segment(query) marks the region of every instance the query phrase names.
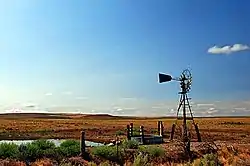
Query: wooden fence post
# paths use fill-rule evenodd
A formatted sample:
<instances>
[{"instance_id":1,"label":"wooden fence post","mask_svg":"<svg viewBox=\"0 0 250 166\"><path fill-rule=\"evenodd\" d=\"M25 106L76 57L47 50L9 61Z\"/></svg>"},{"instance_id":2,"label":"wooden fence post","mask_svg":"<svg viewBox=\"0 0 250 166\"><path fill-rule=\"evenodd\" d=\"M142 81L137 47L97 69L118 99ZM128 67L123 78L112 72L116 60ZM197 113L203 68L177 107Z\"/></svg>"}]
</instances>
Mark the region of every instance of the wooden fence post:
<instances>
[{"instance_id":1,"label":"wooden fence post","mask_svg":"<svg viewBox=\"0 0 250 166\"><path fill-rule=\"evenodd\" d=\"M158 131L158 135L160 135L160 121L158 121L158 129L157 127Z\"/></svg>"},{"instance_id":2,"label":"wooden fence post","mask_svg":"<svg viewBox=\"0 0 250 166\"><path fill-rule=\"evenodd\" d=\"M130 137L134 136L133 135L133 123L130 123Z\"/></svg>"},{"instance_id":3,"label":"wooden fence post","mask_svg":"<svg viewBox=\"0 0 250 166\"><path fill-rule=\"evenodd\" d=\"M195 127L195 128L197 135L198 142L202 142L201 137L198 126L197 122L195 125L194 123Z\"/></svg>"},{"instance_id":4,"label":"wooden fence post","mask_svg":"<svg viewBox=\"0 0 250 166\"><path fill-rule=\"evenodd\" d=\"M140 132L142 143L143 144L145 144L144 133L144 127L142 126L140 126Z\"/></svg>"},{"instance_id":5,"label":"wooden fence post","mask_svg":"<svg viewBox=\"0 0 250 166\"><path fill-rule=\"evenodd\" d=\"M127 139L130 140L131 140L130 130L130 126L128 124L127 127Z\"/></svg>"},{"instance_id":6,"label":"wooden fence post","mask_svg":"<svg viewBox=\"0 0 250 166\"><path fill-rule=\"evenodd\" d=\"M163 136L164 132L163 134L164 129L162 121L160 121L160 134L158 135Z\"/></svg>"},{"instance_id":7,"label":"wooden fence post","mask_svg":"<svg viewBox=\"0 0 250 166\"><path fill-rule=\"evenodd\" d=\"M85 155L85 132L83 131L81 131L80 145L80 149L81 155L80 153L81 157L83 157L84 159Z\"/></svg>"},{"instance_id":8,"label":"wooden fence post","mask_svg":"<svg viewBox=\"0 0 250 166\"><path fill-rule=\"evenodd\" d=\"M175 129L176 125L174 124L173 123L171 132L170 136L170 140L173 140L174 136Z\"/></svg>"}]
</instances>

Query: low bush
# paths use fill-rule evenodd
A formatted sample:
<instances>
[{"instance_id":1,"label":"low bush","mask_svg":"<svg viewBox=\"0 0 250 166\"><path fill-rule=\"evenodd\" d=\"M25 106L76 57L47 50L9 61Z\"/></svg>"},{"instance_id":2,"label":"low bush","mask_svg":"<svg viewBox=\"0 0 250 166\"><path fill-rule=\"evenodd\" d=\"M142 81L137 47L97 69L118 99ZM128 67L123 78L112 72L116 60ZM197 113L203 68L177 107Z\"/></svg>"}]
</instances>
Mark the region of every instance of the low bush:
<instances>
[{"instance_id":1,"label":"low bush","mask_svg":"<svg viewBox=\"0 0 250 166\"><path fill-rule=\"evenodd\" d=\"M3 143L1 144L0 145L0 158L5 159L5 158L18 159L19 155L20 155L18 147L18 145L11 143Z\"/></svg>"},{"instance_id":2,"label":"low bush","mask_svg":"<svg viewBox=\"0 0 250 166\"><path fill-rule=\"evenodd\" d=\"M148 155L144 155L141 153L140 152L137 156L136 155L133 163L132 166L150 166L149 162Z\"/></svg>"},{"instance_id":3,"label":"low bush","mask_svg":"<svg viewBox=\"0 0 250 166\"><path fill-rule=\"evenodd\" d=\"M123 149L120 147L119 146L117 150L117 146L98 146L100 147L95 147L91 150L91 154L94 156L96 156L100 158L101 159L105 159L102 161L108 160L114 163L117 163L119 165L124 165L125 154Z\"/></svg>"},{"instance_id":4,"label":"low bush","mask_svg":"<svg viewBox=\"0 0 250 166\"><path fill-rule=\"evenodd\" d=\"M140 146L139 149L139 151L145 154L146 154L151 158L155 158L164 156L165 152L166 151L162 148L155 146Z\"/></svg>"},{"instance_id":5,"label":"low bush","mask_svg":"<svg viewBox=\"0 0 250 166\"><path fill-rule=\"evenodd\" d=\"M5 158L16 159L24 161L34 161L38 159L44 158L48 158L57 160L61 160L63 158L76 156L80 154L80 143L79 141L71 140L67 140L61 143L59 147L56 147L54 143L50 141L40 139L42 140L37 140L30 143L23 144L19 145L19 146L13 143L1 143L0 146L0 158L5 159Z\"/></svg>"},{"instance_id":6,"label":"low bush","mask_svg":"<svg viewBox=\"0 0 250 166\"><path fill-rule=\"evenodd\" d=\"M26 160L34 161L34 160L42 158L53 158L58 159L59 155L59 154L56 147L54 143L46 140L36 140L36 141L29 143L26 144L25 147L26 148L24 156Z\"/></svg>"},{"instance_id":7,"label":"low bush","mask_svg":"<svg viewBox=\"0 0 250 166\"><path fill-rule=\"evenodd\" d=\"M219 163L218 156L215 154L207 154L203 156L204 157L200 159L200 166L220 166L221 164Z\"/></svg>"},{"instance_id":8,"label":"low bush","mask_svg":"<svg viewBox=\"0 0 250 166\"><path fill-rule=\"evenodd\" d=\"M65 157L71 157L76 156L80 154L80 141L72 140L67 140L63 142L62 142L58 148L59 153Z\"/></svg>"},{"instance_id":9,"label":"low bush","mask_svg":"<svg viewBox=\"0 0 250 166\"><path fill-rule=\"evenodd\" d=\"M139 143L137 141L133 140L124 140L122 143L122 147L126 149L138 149Z\"/></svg>"},{"instance_id":10,"label":"low bush","mask_svg":"<svg viewBox=\"0 0 250 166\"><path fill-rule=\"evenodd\" d=\"M117 149L116 146L100 146L98 147L94 147L91 152L92 152L93 155L100 157L105 159L112 160L112 161L118 158L118 157L121 152L119 148L117 153Z\"/></svg>"},{"instance_id":11,"label":"low bush","mask_svg":"<svg viewBox=\"0 0 250 166\"><path fill-rule=\"evenodd\" d=\"M186 166L222 166L222 164L220 163L216 154L210 153L212 154L207 154L202 157L202 158L194 160L192 163L188 163L184 165Z\"/></svg>"}]
</instances>

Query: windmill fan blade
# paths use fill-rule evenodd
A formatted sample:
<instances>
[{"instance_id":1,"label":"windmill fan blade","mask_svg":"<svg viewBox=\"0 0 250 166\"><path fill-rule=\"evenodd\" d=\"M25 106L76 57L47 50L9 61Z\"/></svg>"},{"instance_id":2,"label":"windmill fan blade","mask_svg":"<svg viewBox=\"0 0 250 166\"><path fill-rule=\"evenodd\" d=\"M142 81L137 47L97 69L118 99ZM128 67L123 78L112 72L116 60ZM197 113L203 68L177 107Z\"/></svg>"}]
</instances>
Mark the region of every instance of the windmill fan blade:
<instances>
[{"instance_id":1,"label":"windmill fan blade","mask_svg":"<svg viewBox=\"0 0 250 166\"><path fill-rule=\"evenodd\" d=\"M160 73L159 74L159 83L168 82L172 80L172 76Z\"/></svg>"}]
</instances>

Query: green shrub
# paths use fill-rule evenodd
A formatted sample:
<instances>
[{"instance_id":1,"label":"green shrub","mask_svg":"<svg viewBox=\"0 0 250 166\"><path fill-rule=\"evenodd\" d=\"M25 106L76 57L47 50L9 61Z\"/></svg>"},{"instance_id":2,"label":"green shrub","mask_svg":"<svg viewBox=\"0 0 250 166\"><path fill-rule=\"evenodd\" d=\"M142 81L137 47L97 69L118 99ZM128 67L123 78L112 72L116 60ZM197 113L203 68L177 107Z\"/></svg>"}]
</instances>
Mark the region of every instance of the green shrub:
<instances>
[{"instance_id":1,"label":"green shrub","mask_svg":"<svg viewBox=\"0 0 250 166\"><path fill-rule=\"evenodd\" d=\"M128 149L138 149L139 144L138 141L132 140L125 140L124 142L123 140L122 146L123 148Z\"/></svg>"},{"instance_id":2,"label":"green shrub","mask_svg":"<svg viewBox=\"0 0 250 166\"><path fill-rule=\"evenodd\" d=\"M25 154L24 156L26 160L33 160L31 161L45 157L48 158L58 158L59 156L59 154L54 143L46 140L36 140L36 141L29 143L26 144L25 150Z\"/></svg>"},{"instance_id":3,"label":"green shrub","mask_svg":"<svg viewBox=\"0 0 250 166\"><path fill-rule=\"evenodd\" d=\"M59 147L58 149L60 153L61 154L65 157L71 157L76 156L80 154L80 141L72 140L67 140L63 142L62 142Z\"/></svg>"},{"instance_id":4,"label":"green shrub","mask_svg":"<svg viewBox=\"0 0 250 166\"><path fill-rule=\"evenodd\" d=\"M135 157L135 158L132 166L148 166L151 165L147 162L149 162L148 157L148 155L144 155L141 153L139 154Z\"/></svg>"},{"instance_id":5,"label":"green shrub","mask_svg":"<svg viewBox=\"0 0 250 166\"><path fill-rule=\"evenodd\" d=\"M91 152L93 155L109 160L113 161L118 159L120 154L121 156L122 154L120 148L118 150L118 154L117 151L117 147L115 146L97 146L99 147L94 147Z\"/></svg>"},{"instance_id":6,"label":"green shrub","mask_svg":"<svg viewBox=\"0 0 250 166\"><path fill-rule=\"evenodd\" d=\"M220 164L218 160L218 158L216 154L206 154L206 156L205 154L201 160L200 159L200 164L198 165L203 166L219 166Z\"/></svg>"},{"instance_id":7,"label":"green shrub","mask_svg":"<svg viewBox=\"0 0 250 166\"><path fill-rule=\"evenodd\" d=\"M160 157L164 156L165 152L166 151L162 148L155 146L140 146L139 148L139 152L140 151L144 153L149 155L149 157L153 158Z\"/></svg>"},{"instance_id":8,"label":"green shrub","mask_svg":"<svg viewBox=\"0 0 250 166\"><path fill-rule=\"evenodd\" d=\"M4 159L7 158L16 159L18 158L20 154L18 149L18 145L17 145L13 143L4 143L0 144L0 158Z\"/></svg>"}]
</instances>

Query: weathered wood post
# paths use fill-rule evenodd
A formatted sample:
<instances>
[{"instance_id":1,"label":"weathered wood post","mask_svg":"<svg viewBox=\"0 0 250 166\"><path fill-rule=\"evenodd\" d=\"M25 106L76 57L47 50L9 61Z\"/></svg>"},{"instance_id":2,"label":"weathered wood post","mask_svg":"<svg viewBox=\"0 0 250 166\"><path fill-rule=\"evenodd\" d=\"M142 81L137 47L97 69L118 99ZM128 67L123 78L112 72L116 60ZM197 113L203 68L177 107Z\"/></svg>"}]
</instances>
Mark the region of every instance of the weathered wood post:
<instances>
[{"instance_id":1,"label":"weathered wood post","mask_svg":"<svg viewBox=\"0 0 250 166\"><path fill-rule=\"evenodd\" d=\"M142 144L145 144L144 131L144 127L142 126L140 126L140 134L142 142Z\"/></svg>"},{"instance_id":2,"label":"weathered wood post","mask_svg":"<svg viewBox=\"0 0 250 166\"><path fill-rule=\"evenodd\" d=\"M160 121L160 131L159 135L163 137L163 136L164 132L163 134L164 129L162 121Z\"/></svg>"},{"instance_id":3,"label":"weathered wood post","mask_svg":"<svg viewBox=\"0 0 250 166\"><path fill-rule=\"evenodd\" d=\"M127 139L130 140L131 140L130 130L130 126L128 124L127 127Z\"/></svg>"},{"instance_id":4,"label":"weathered wood post","mask_svg":"<svg viewBox=\"0 0 250 166\"><path fill-rule=\"evenodd\" d=\"M170 136L170 140L173 140L174 136L174 135L176 124L174 124L173 123L171 132Z\"/></svg>"},{"instance_id":5,"label":"weathered wood post","mask_svg":"<svg viewBox=\"0 0 250 166\"><path fill-rule=\"evenodd\" d=\"M201 137L198 126L197 122L196 124L193 125L195 125L195 129L197 134L198 142L202 142Z\"/></svg>"},{"instance_id":6,"label":"weathered wood post","mask_svg":"<svg viewBox=\"0 0 250 166\"><path fill-rule=\"evenodd\" d=\"M160 135L160 121L158 121L158 129L157 127L158 131L158 135Z\"/></svg>"},{"instance_id":7,"label":"weathered wood post","mask_svg":"<svg viewBox=\"0 0 250 166\"><path fill-rule=\"evenodd\" d=\"M116 151L117 159L119 159L119 155L118 144L118 135L116 135Z\"/></svg>"},{"instance_id":8,"label":"weathered wood post","mask_svg":"<svg viewBox=\"0 0 250 166\"><path fill-rule=\"evenodd\" d=\"M80 149L81 155L80 153L81 157L83 157L84 159L85 155L85 132L83 131L81 131L80 144Z\"/></svg>"},{"instance_id":9,"label":"weathered wood post","mask_svg":"<svg viewBox=\"0 0 250 166\"><path fill-rule=\"evenodd\" d=\"M130 123L130 137L134 136L133 135L133 123Z\"/></svg>"}]
</instances>

